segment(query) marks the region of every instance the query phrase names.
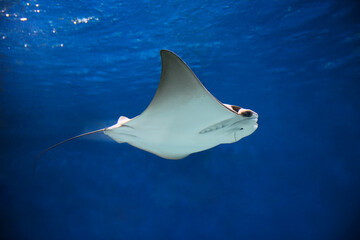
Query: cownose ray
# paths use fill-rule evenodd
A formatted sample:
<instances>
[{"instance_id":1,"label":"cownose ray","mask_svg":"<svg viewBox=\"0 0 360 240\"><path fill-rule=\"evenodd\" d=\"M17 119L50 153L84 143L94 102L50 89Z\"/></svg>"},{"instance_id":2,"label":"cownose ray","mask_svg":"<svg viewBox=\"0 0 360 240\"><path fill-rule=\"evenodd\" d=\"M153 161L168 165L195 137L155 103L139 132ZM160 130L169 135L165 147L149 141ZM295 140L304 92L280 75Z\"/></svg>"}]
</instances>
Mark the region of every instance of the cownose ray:
<instances>
[{"instance_id":1,"label":"cownose ray","mask_svg":"<svg viewBox=\"0 0 360 240\"><path fill-rule=\"evenodd\" d=\"M149 152L166 159L181 159L193 153L203 151L224 143L233 143L253 133L257 128L258 114L251 110L242 108L234 105L224 104L219 101L206 89L188 66L177 55L170 51L166 50L160 50L162 68L160 82L157 91L149 106L138 116L131 119L121 116L115 125L109 127L86 133L68 139L48 148L39 154L34 160L34 170L36 166L36 159L40 157L45 152L59 145L76 138L99 132L103 132L118 143L127 143L138 148Z\"/></svg>"}]
</instances>

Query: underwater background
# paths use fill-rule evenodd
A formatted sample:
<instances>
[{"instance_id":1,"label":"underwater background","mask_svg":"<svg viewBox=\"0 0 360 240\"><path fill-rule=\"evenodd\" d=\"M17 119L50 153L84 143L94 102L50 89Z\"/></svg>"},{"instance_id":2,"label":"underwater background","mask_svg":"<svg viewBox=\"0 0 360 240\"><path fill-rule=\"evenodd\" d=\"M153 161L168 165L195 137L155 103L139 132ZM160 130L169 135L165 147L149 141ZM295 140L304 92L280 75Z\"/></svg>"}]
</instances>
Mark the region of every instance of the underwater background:
<instances>
[{"instance_id":1,"label":"underwater background","mask_svg":"<svg viewBox=\"0 0 360 240\"><path fill-rule=\"evenodd\" d=\"M13 1L1 0L0 9L0 239L359 239L360 233L360 7L360 1L275 1L242 0L226 1L186 1L54 0ZM178 161L166 160L125 144L118 144L103 134L93 135L67 143L44 154L39 160L35 177L32 172L33 158L45 148L72 136L113 125L121 115L131 118L140 114L150 102L157 88L161 69L159 52L166 48L179 55L192 69L208 90L220 101L255 110L259 115L259 127L256 132L234 144L221 145Z\"/></svg>"}]
</instances>

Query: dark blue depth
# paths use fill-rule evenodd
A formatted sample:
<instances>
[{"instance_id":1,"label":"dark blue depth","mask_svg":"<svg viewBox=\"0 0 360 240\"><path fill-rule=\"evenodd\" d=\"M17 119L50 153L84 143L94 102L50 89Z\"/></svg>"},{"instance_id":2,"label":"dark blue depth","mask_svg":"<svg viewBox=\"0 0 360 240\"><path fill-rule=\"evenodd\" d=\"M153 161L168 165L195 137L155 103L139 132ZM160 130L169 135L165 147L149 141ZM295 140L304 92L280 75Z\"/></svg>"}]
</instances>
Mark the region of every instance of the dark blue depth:
<instances>
[{"instance_id":1,"label":"dark blue depth","mask_svg":"<svg viewBox=\"0 0 360 240\"><path fill-rule=\"evenodd\" d=\"M360 222L360 87L360 1L259 1L255 0L225 1L91 1L53 1L47 0L15 1L5 0L0 3L0 239L277 239L358 239ZM140 114L150 102L156 90L161 70L159 52L162 48L174 51L190 66L210 92L222 102L249 108L259 113L259 128L254 134L234 144L219 146L210 150L192 155L180 161L165 160L125 144L118 144L101 134L91 136L67 143L39 158L37 176L32 176L32 159L43 149L69 137L114 124L121 115L131 118Z\"/></svg>"}]
</instances>

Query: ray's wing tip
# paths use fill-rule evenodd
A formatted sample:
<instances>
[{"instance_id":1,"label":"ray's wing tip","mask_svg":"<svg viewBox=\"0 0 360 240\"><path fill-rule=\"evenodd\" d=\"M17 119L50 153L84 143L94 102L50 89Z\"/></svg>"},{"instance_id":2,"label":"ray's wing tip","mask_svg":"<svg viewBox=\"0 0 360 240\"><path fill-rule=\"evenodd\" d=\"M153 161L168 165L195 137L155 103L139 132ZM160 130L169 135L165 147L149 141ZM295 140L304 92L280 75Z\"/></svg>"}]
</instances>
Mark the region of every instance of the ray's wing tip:
<instances>
[{"instance_id":1,"label":"ray's wing tip","mask_svg":"<svg viewBox=\"0 0 360 240\"><path fill-rule=\"evenodd\" d=\"M171 51L166 49L161 49L160 52L160 54L164 54L168 52L171 53Z\"/></svg>"},{"instance_id":2,"label":"ray's wing tip","mask_svg":"<svg viewBox=\"0 0 360 240\"><path fill-rule=\"evenodd\" d=\"M178 57L175 53L171 51L166 49L162 49L161 51L160 49L160 56L162 57L167 56L165 55L172 56L170 55Z\"/></svg>"},{"instance_id":3,"label":"ray's wing tip","mask_svg":"<svg viewBox=\"0 0 360 240\"><path fill-rule=\"evenodd\" d=\"M163 49L161 51L160 49L160 54L162 62L175 61L176 61L180 62L185 63L177 54L169 50Z\"/></svg>"}]
</instances>

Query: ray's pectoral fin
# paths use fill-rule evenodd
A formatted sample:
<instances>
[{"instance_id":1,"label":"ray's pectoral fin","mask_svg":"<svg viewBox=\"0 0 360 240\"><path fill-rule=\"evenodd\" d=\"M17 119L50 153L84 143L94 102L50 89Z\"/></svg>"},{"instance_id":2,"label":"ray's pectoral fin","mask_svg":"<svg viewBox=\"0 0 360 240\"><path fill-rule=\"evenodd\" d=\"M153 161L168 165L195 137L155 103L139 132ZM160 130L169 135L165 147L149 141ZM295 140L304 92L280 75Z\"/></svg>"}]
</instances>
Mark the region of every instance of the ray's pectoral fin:
<instances>
[{"instance_id":1,"label":"ray's pectoral fin","mask_svg":"<svg viewBox=\"0 0 360 240\"><path fill-rule=\"evenodd\" d=\"M188 154L173 154L159 155L150 151L147 151L154 154L155 154L160 157L171 160L179 160L187 157L188 156L190 155Z\"/></svg>"}]
</instances>

